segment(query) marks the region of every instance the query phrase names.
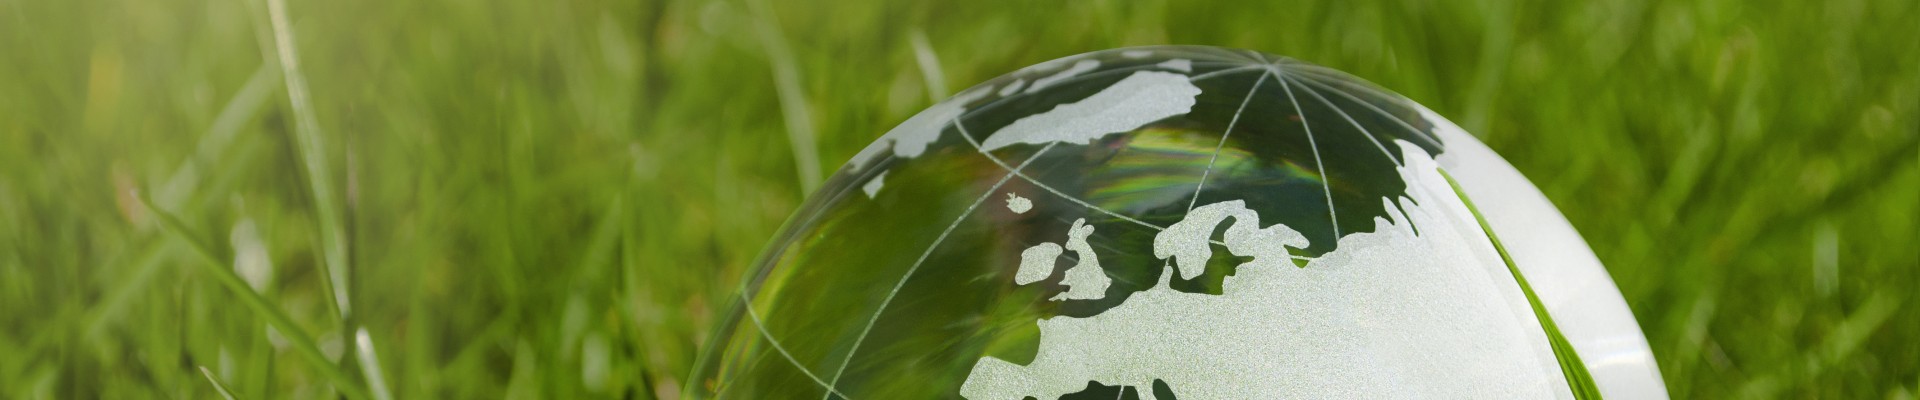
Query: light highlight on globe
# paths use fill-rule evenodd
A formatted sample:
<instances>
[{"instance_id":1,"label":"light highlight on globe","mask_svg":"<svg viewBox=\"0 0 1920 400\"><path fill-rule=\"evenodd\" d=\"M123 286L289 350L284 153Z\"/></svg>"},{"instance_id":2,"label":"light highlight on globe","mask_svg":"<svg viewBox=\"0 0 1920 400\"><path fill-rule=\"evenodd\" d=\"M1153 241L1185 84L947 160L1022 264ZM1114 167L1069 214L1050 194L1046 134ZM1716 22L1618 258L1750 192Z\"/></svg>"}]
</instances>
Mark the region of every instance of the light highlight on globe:
<instances>
[{"instance_id":1,"label":"light highlight on globe","mask_svg":"<svg viewBox=\"0 0 1920 400\"><path fill-rule=\"evenodd\" d=\"M1198 399L1247 398L1664 398L1666 394L1645 339L1606 271L1562 215L1518 172L1464 130L1405 98L1333 69L1257 52L1206 47L1143 47L1095 52L1042 63L984 83L915 115L858 154L792 216L739 289L738 306L722 323L688 386L695 397L737 398Z\"/></svg>"}]
</instances>

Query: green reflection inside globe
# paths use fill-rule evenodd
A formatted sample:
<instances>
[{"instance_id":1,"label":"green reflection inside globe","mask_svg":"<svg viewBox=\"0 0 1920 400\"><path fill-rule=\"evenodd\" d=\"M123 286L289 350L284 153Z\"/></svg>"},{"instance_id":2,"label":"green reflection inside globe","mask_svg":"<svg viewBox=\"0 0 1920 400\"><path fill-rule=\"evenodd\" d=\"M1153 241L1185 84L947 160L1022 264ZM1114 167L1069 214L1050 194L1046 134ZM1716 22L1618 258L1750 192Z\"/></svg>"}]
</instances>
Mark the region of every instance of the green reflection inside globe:
<instances>
[{"instance_id":1,"label":"green reflection inside globe","mask_svg":"<svg viewBox=\"0 0 1920 400\"><path fill-rule=\"evenodd\" d=\"M1470 135L1416 103L1335 70L1256 52L1205 47L1143 47L1096 52L1050 61L983 83L910 118L858 154L794 214L749 275L687 386L694 397L745 398L1172 399L1378 397L1501 398L1665 398L1665 392L1641 331L1605 271L1573 229L1528 181Z\"/></svg>"}]
</instances>

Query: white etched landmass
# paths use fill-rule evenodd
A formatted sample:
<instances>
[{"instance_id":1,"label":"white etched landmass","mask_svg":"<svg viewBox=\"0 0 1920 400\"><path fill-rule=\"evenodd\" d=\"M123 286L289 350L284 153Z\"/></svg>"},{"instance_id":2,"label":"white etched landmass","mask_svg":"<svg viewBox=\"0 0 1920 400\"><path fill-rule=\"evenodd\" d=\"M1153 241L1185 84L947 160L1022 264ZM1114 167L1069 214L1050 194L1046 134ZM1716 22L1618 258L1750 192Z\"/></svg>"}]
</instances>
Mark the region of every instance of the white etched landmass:
<instances>
[{"instance_id":1,"label":"white etched landmass","mask_svg":"<svg viewBox=\"0 0 1920 400\"><path fill-rule=\"evenodd\" d=\"M878 193L884 186L884 179L889 171L881 171L880 173L869 179L869 181L862 186L863 192L870 198L876 197Z\"/></svg>"},{"instance_id":2,"label":"white etched landmass","mask_svg":"<svg viewBox=\"0 0 1920 400\"><path fill-rule=\"evenodd\" d=\"M1064 246L1049 242L1032 246L1022 252L1022 261L1015 275L1015 284L1024 285L1043 280L1052 274L1057 258L1065 251L1072 251L1077 259L1076 264L1065 271L1062 284L1068 286L1068 290L1050 299L1055 301L1071 299L1076 300L1098 299L1104 297L1106 289L1110 286L1111 280L1099 264L1098 258L1087 240L1095 229L1082 218L1075 221L1069 231L1068 238Z\"/></svg>"},{"instance_id":3,"label":"white etched landmass","mask_svg":"<svg viewBox=\"0 0 1920 400\"><path fill-rule=\"evenodd\" d=\"M948 125L964 114L966 106L993 93L989 88L976 88L956 95L952 98L934 105L911 117L856 154L852 166L857 170L869 165L881 155L891 151L896 157L911 158L923 154L928 145L936 141Z\"/></svg>"},{"instance_id":4,"label":"white etched landmass","mask_svg":"<svg viewBox=\"0 0 1920 400\"><path fill-rule=\"evenodd\" d=\"M1259 258L1282 259L1290 257L1284 247L1305 248L1310 244L1301 233L1282 225L1260 228L1258 214L1245 207L1242 199L1205 205L1191 210L1183 220L1171 226L1155 237L1154 250L1156 258L1165 259L1172 257L1182 279L1191 279L1205 272L1205 267L1212 254L1210 235L1225 218L1233 217L1235 221L1224 233L1224 241L1230 252L1238 256L1250 256Z\"/></svg>"},{"instance_id":5,"label":"white etched landmass","mask_svg":"<svg viewBox=\"0 0 1920 400\"><path fill-rule=\"evenodd\" d=\"M1021 197L1015 193L1009 192L1007 201L1007 208L1011 211L1017 214L1024 214L1032 208L1032 204L1031 200Z\"/></svg>"},{"instance_id":6,"label":"white etched landmass","mask_svg":"<svg viewBox=\"0 0 1920 400\"><path fill-rule=\"evenodd\" d=\"M1085 388L1088 382L1144 388L1161 379L1183 399L1258 398L1570 398L1544 334L1515 282L1473 217L1421 148L1399 141L1407 162L1399 171L1409 186L1404 198L1385 199L1389 218L1375 218L1375 230L1341 237L1337 249L1296 268L1285 250L1305 246L1305 238L1281 225L1259 228L1258 215L1237 202L1218 203L1195 209L1186 220L1160 233L1155 242L1156 257L1173 261L1183 271L1203 265L1209 255L1200 251L1215 227L1230 215L1236 220L1224 234L1229 252L1253 257L1223 282L1220 295L1179 292L1168 287L1174 266L1162 272L1159 284L1104 312L1087 318L1059 317L1038 321L1040 340L1034 361L1023 366L988 356L977 361L960 392L969 399L1055 398ZM1151 390L1139 390L1141 398L1152 398Z\"/></svg>"},{"instance_id":7,"label":"white etched landmass","mask_svg":"<svg viewBox=\"0 0 1920 400\"><path fill-rule=\"evenodd\" d=\"M1024 79L1017 79L1001 89L997 93L1003 97L1010 96L1020 91L1024 86L1026 82Z\"/></svg>"},{"instance_id":8,"label":"white etched landmass","mask_svg":"<svg viewBox=\"0 0 1920 400\"><path fill-rule=\"evenodd\" d=\"M1171 59L1155 65L1164 68L1184 72L1191 72L1191 61L1187 59Z\"/></svg>"},{"instance_id":9,"label":"white etched landmass","mask_svg":"<svg viewBox=\"0 0 1920 400\"><path fill-rule=\"evenodd\" d=\"M1186 75L1155 71L1142 71L1134 73L1103 90L1078 102L1061 105L1046 112L1024 117L995 132L982 143L982 151L991 151L1015 144L1041 144L1055 142L1083 145L1108 134L1132 131L1148 123L1190 112L1202 90L1192 84Z\"/></svg>"},{"instance_id":10,"label":"white etched landmass","mask_svg":"<svg viewBox=\"0 0 1920 400\"><path fill-rule=\"evenodd\" d=\"M1026 91L1031 92L1038 91L1059 82L1095 69L1101 64L1098 60L1090 59L1083 59L1076 62L1070 67L1063 71L1044 77L1035 80L1032 84Z\"/></svg>"},{"instance_id":11,"label":"white etched landmass","mask_svg":"<svg viewBox=\"0 0 1920 400\"><path fill-rule=\"evenodd\" d=\"M1032 246L1022 252L1022 261L1016 273L1015 282L1019 285L1024 285L1043 280L1051 275L1057 258L1063 252L1063 248L1057 244L1048 242Z\"/></svg>"},{"instance_id":12,"label":"white etched landmass","mask_svg":"<svg viewBox=\"0 0 1920 400\"><path fill-rule=\"evenodd\" d=\"M1068 290L1057 295L1049 300L1086 300L1103 298L1106 290L1110 285L1111 280L1100 265L1097 256L1086 239L1096 230L1093 226L1085 224L1085 218L1075 221L1069 232L1069 240L1064 244L1065 249L1074 253L1078 261L1074 266L1066 270L1061 284L1068 286Z\"/></svg>"}]
</instances>

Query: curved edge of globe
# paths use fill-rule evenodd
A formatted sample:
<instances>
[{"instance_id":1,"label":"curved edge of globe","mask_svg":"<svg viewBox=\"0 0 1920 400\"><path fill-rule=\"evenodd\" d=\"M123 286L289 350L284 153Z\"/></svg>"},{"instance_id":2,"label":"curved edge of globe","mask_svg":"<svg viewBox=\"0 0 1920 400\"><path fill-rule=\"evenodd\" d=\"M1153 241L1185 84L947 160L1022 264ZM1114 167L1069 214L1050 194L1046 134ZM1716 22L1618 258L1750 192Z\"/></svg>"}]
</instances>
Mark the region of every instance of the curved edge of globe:
<instances>
[{"instance_id":1,"label":"curved edge of globe","mask_svg":"<svg viewBox=\"0 0 1920 400\"><path fill-rule=\"evenodd\" d=\"M1436 169L1454 190L1468 210L1486 233L1488 239L1511 273L1528 302L1548 339L1559 366L1566 379L1569 389L1576 399L1603 399L1585 364L1565 336L1559 329L1517 266L1494 230L1456 180L1443 168Z\"/></svg>"},{"instance_id":2,"label":"curved edge of globe","mask_svg":"<svg viewBox=\"0 0 1920 400\"><path fill-rule=\"evenodd\" d=\"M855 182L863 181L885 173L885 169L877 168L853 169L860 160L856 158L847 162L824 182L821 188L808 194L792 215L783 221L738 278L738 282L728 297L726 312L716 314L717 318L706 334L705 342L696 353L692 367L679 382L681 394L691 399L719 398L720 388L698 381L703 378L716 378L721 365L718 359L719 353L712 346L730 346L742 323L758 323L749 320L752 304L751 291L771 270L765 268L783 255L789 239L801 233L798 227L807 225L819 218L824 208L859 190L863 185L842 183L834 184L834 180L849 179ZM885 163L894 157L890 154L883 154L873 160L875 164ZM794 366L806 371L804 367Z\"/></svg>"},{"instance_id":3,"label":"curved edge of globe","mask_svg":"<svg viewBox=\"0 0 1920 400\"><path fill-rule=\"evenodd\" d=\"M1539 290L1540 303L1549 313L1579 317L1555 322L1572 347L1586 356L1581 359L1600 392L1618 398L1669 399L1664 379L1643 329L1610 273L1572 223L1530 179L1483 142L1425 106L1415 108L1426 120L1434 121L1433 134L1447 142L1454 156L1438 158L1443 168L1458 173L1456 192L1482 200L1479 211L1489 233L1496 229L1506 234L1505 250L1518 271L1529 273L1529 286Z\"/></svg>"}]
</instances>

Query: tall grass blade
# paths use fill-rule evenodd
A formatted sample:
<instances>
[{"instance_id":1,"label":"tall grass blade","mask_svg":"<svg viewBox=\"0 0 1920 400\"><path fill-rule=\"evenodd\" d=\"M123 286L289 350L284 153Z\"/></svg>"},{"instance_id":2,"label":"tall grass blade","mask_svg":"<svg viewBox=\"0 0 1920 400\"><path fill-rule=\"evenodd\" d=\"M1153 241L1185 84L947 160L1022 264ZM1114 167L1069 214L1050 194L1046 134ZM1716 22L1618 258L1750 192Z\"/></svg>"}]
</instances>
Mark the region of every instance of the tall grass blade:
<instances>
[{"instance_id":1,"label":"tall grass blade","mask_svg":"<svg viewBox=\"0 0 1920 400\"><path fill-rule=\"evenodd\" d=\"M199 182L201 166L208 164L226 150L234 141L243 125L263 107L272 91L272 82L280 77L280 72L270 63L263 63L222 109L197 145L193 154L176 169L158 190L157 200L160 205L170 208L178 208Z\"/></svg>"},{"instance_id":2,"label":"tall grass blade","mask_svg":"<svg viewBox=\"0 0 1920 400\"><path fill-rule=\"evenodd\" d=\"M197 367L205 378L225 400L238 400L235 394L214 375L214 373L204 366Z\"/></svg>"},{"instance_id":3,"label":"tall grass blade","mask_svg":"<svg viewBox=\"0 0 1920 400\"><path fill-rule=\"evenodd\" d=\"M234 294L249 309L257 316L264 319L287 339L296 353L335 386L340 393L351 399L367 399L366 392L321 352L314 339L290 317L254 290L206 243L193 234L174 214L156 207L146 192L142 192L138 197L140 201L160 223L164 231L187 243L190 249L201 259L202 271Z\"/></svg>"},{"instance_id":4,"label":"tall grass blade","mask_svg":"<svg viewBox=\"0 0 1920 400\"><path fill-rule=\"evenodd\" d=\"M819 157L811 112L800 84L800 73L793 56L775 18L765 0L751 0L747 2L753 13L758 19L755 30L767 54L774 73L776 91L784 118L803 193L812 193L821 183L822 177L819 167Z\"/></svg>"},{"instance_id":5,"label":"tall grass blade","mask_svg":"<svg viewBox=\"0 0 1920 400\"><path fill-rule=\"evenodd\" d=\"M320 254L322 273L329 278L322 281L328 286L323 291L333 312L343 320L351 309L346 284L347 240L340 219L340 207L327 157L327 148L308 94L306 80L299 66L296 44L286 14L285 0L267 0L269 20L273 33L275 48L287 93L295 119L294 140L305 170L316 210L322 250Z\"/></svg>"},{"instance_id":6,"label":"tall grass blade","mask_svg":"<svg viewBox=\"0 0 1920 400\"><path fill-rule=\"evenodd\" d=\"M371 338L365 328L358 328L355 333L356 347L360 365L374 400L392 400L393 396L384 378L384 374L379 361L378 355Z\"/></svg>"},{"instance_id":7,"label":"tall grass blade","mask_svg":"<svg viewBox=\"0 0 1920 400\"><path fill-rule=\"evenodd\" d=\"M915 55L915 58L927 87L930 101L936 103L948 97L950 93L946 84L946 79L938 58L927 38L924 31L916 29L911 36L911 41Z\"/></svg>"}]
</instances>

